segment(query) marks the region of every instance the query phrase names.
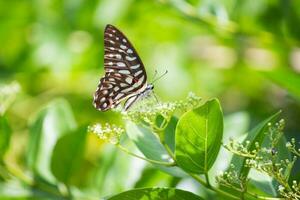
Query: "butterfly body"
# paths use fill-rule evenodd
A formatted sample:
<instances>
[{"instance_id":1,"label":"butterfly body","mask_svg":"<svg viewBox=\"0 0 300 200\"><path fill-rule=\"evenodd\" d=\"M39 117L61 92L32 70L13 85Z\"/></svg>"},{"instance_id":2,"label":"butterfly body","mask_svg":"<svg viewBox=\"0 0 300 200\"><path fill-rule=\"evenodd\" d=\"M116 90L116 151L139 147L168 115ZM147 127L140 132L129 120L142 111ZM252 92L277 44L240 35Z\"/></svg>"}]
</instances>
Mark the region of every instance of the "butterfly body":
<instances>
[{"instance_id":1,"label":"butterfly body","mask_svg":"<svg viewBox=\"0 0 300 200\"><path fill-rule=\"evenodd\" d=\"M123 33L115 27L111 25L107 25L104 32L104 62L105 76L100 79L98 87L94 95L94 104L95 108L102 111L106 111L119 105L122 100L127 99L125 103L125 110L129 109L135 102L149 95L153 89L153 84L147 84L147 75L143 64L136 51L133 46Z\"/></svg>"},{"instance_id":2,"label":"butterfly body","mask_svg":"<svg viewBox=\"0 0 300 200\"><path fill-rule=\"evenodd\" d=\"M129 109L134 103L144 99L150 96L154 88L153 84L148 84L145 89L133 96L132 96L126 100L126 101L124 105L124 109L125 111Z\"/></svg>"}]
</instances>

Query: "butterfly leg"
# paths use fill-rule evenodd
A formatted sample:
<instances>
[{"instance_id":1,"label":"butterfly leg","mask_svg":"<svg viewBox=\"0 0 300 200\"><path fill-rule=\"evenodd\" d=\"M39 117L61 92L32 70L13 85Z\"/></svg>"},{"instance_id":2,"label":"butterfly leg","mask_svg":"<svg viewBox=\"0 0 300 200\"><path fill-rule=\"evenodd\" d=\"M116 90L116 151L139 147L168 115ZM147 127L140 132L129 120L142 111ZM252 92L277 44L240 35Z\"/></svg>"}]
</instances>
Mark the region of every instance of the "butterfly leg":
<instances>
[{"instance_id":1,"label":"butterfly leg","mask_svg":"<svg viewBox=\"0 0 300 200\"><path fill-rule=\"evenodd\" d=\"M159 102L159 101L154 91L152 91L153 96L155 99L158 104Z\"/></svg>"}]
</instances>

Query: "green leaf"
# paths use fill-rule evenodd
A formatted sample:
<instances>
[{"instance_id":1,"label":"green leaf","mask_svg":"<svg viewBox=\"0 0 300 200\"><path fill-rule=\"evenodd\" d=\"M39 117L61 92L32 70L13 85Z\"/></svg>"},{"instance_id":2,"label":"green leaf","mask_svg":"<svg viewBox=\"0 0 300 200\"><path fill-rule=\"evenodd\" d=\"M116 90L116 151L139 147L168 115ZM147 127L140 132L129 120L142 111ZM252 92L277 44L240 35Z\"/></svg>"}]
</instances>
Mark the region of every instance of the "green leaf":
<instances>
[{"instance_id":1,"label":"green leaf","mask_svg":"<svg viewBox=\"0 0 300 200\"><path fill-rule=\"evenodd\" d=\"M300 82L300 75L290 70L284 69L278 69L270 71L267 72L263 72L264 75L280 86L285 89L295 97L299 100L300 100L300 86L299 88Z\"/></svg>"},{"instance_id":2,"label":"green leaf","mask_svg":"<svg viewBox=\"0 0 300 200\"><path fill-rule=\"evenodd\" d=\"M140 177L135 184L134 188L150 187L155 186L157 187L162 186L166 186L172 179L173 178L181 180L179 179L181 178L173 177L163 172L156 168L150 167L145 167L142 172L141 176Z\"/></svg>"},{"instance_id":3,"label":"green leaf","mask_svg":"<svg viewBox=\"0 0 300 200\"><path fill-rule=\"evenodd\" d=\"M250 142L248 150L250 150L250 151L255 149L255 145L256 141L260 146L264 141L265 137L265 133L267 129L268 125L268 123L273 122L276 120L279 115L281 111L279 111L259 124L251 130L250 131L247 135L243 142L250 141ZM250 169L247 167L245 167L245 165L246 159L241 157L237 155L234 155L231 161L231 164L233 164L238 173L244 177L247 177Z\"/></svg>"},{"instance_id":4,"label":"green leaf","mask_svg":"<svg viewBox=\"0 0 300 200\"><path fill-rule=\"evenodd\" d=\"M30 197L33 195L32 192L31 188L20 183L19 181L16 180L14 181L1 182L0 185L0 198L1 200L10 199L25 199Z\"/></svg>"},{"instance_id":5,"label":"green leaf","mask_svg":"<svg viewBox=\"0 0 300 200\"><path fill-rule=\"evenodd\" d=\"M192 173L206 173L212 166L218 154L221 144L222 137L223 133L223 117L220 105L218 99L214 99L207 102L203 105L193 110L187 112L180 118L176 128L176 148L175 153L177 162L180 167L185 170Z\"/></svg>"},{"instance_id":6,"label":"green leaf","mask_svg":"<svg viewBox=\"0 0 300 200\"><path fill-rule=\"evenodd\" d=\"M83 127L71 133L65 135L58 140L53 151L51 163L51 169L55 177L62 182L66 184L70 184L72 176L76 173L80 166L84 150L87 132L86 127Z\"/></svg>"},{"instance_id":7,"label":"green leaf","mask_svg":"<svg viewBox=\"0 0 300 200\"><path fill-rule=\"evenodd\" d=\"M223 143L228 142L230 138L236 138L242 136L249 129L250 121L250 117L248 113L244 112L237 112L226 116L224 119L224 124Z\"/></svg>"},{"instance_id":8,"label":"green leaf","mask_svg":"<svg viewBox=\"0 0 300 200\"><path fill-rule=\"evenodd\" d=\"M30 168L38 175L43 177L50 182L54 183L55 179L50 169L50 165L52 153L54 147L58 139L64 135L64 134L73 130L76 128L76 123L69 105L68 102L62 99L58 99L51 102L43 109L38 113L30 128L29 145L27 155L27 161Z\"/></svg>"},{"instance_id":9,"label":"green leaf","mask_svg":"<svg viewBox=\"0 0 300 200\"><path fill-rule=\"evenodd\" d=\"M109 198L106 199L108 200L158 200L200 200L204 199L190 192L178 189L172 188L145 188L143 189L137 189L131 190L121 193Z\"/></svg>"},{"instance_id":10,"label":"green leaf","mask_svg":"<svg viewBox=\"0 0 300 200\"><path fill-rule=\"evenodd\" d=\"M249 129L250 119L249 115L245 112L237 112L232 114L224 116L224 124L223 139L223 143L227 143L228 142L230 138L238 138L244 134ZM231 159L233 155L226 149L221 147L219 153L213 166L212 167L209 171L209 177L215 177L219 175L220 175L220 171L224 171L225 170L229 167ZM218 183L212 180L210 184L217 187Z\"/></svg>"},{"instance_id":11,"label":"green leaf","mask_svg":"<svg viewBox=\"0 0 300 200\"><path fill-rule=\"evenodd\" d=\"M135 144L139 150L143 153L146 158L158 161L165 162L170 162L170 158L171 159L163 145L160 142L157 136L148 129L138 126L133 123L128 121L127 123L126 130L128 136ZM155 166L164 171L174 176L177 176L182 177L187 175L179 168L177 167L167 167L160 165L155 165Z\"/></svg>"},{"instance_id":12,"label":"green leaf","mask_svg":"<svg viewBox=\"0 0 300 200\"><path fill-rule=\"evenodd\" d=\"M166 143L172 151L173 152L175 152L175 132L178 121L178 118L177 118L173 116L170 120L170 121L164 132L165 136L165 141Z\"/></svg>"},{"instance_id":13,"label":"green leaf","mask_svg":"<svg viewBox=\"0 0 300 200\"><path fill-rule=\"evenodd\" d=\"M11 135L11 130L7 121L6 117L4 116L0 116L0 163L3 159L3 157L7 149L8 149Z\"/></svg>"}]
</instances>

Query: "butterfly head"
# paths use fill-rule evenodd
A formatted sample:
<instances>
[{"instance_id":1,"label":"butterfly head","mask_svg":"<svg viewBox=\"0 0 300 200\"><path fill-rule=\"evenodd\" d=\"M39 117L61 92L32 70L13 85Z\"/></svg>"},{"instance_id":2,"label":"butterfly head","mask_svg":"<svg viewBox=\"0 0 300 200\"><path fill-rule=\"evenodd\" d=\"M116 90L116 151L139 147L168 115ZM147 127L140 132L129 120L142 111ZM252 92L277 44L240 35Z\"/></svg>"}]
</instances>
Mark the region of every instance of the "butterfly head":
<instances>
[{"instance_id":1,"label":"butterfly head","mask_svg":"<svg viewBox=\"0 0 300 200\"><path fill-rule=\"evenodd\" d=\"M153 90L154 89L154 85L151 83L147 85L146 90Z\"/></svg>"}]
</instances>

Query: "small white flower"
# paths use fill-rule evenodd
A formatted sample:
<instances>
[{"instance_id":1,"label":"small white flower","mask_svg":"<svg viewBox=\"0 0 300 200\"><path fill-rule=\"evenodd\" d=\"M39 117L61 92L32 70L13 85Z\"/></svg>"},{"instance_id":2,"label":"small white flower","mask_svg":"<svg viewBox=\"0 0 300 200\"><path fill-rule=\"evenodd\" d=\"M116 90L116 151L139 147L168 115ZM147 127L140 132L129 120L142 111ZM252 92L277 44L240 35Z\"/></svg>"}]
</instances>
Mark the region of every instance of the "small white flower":
<instances>
[{"instance_id":1,"label":"small white flower","mask_svg":"<svg viewBox=\"0 0 300 200\"><path fill-rule=\"evenodd\" d=\"M281 193L283 193L285 189L282 185L279 185L278 187L278 191Z\"/></svg>"}]
</instances>

